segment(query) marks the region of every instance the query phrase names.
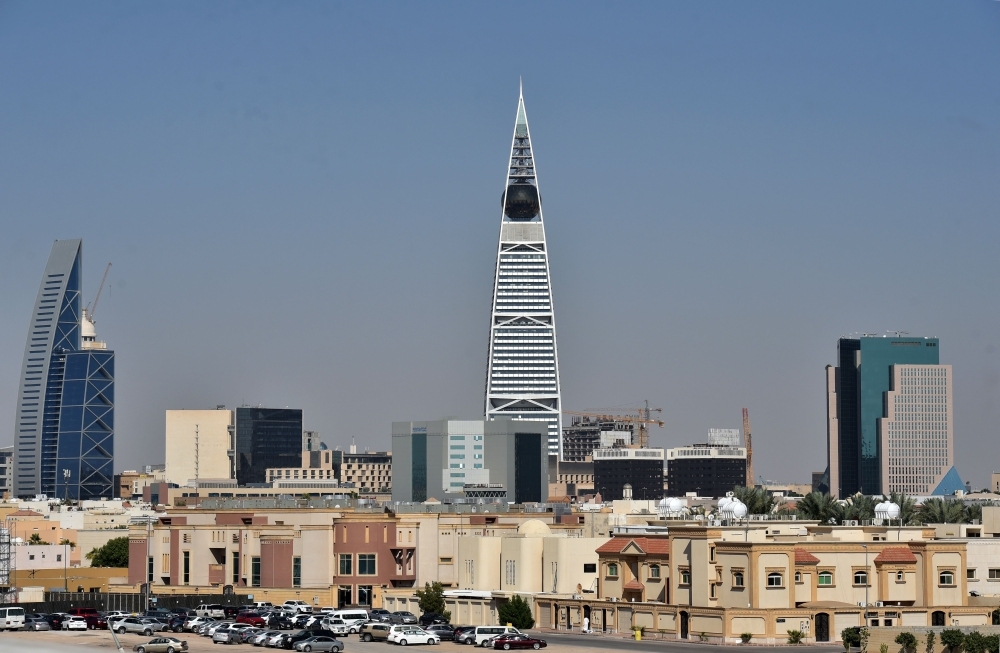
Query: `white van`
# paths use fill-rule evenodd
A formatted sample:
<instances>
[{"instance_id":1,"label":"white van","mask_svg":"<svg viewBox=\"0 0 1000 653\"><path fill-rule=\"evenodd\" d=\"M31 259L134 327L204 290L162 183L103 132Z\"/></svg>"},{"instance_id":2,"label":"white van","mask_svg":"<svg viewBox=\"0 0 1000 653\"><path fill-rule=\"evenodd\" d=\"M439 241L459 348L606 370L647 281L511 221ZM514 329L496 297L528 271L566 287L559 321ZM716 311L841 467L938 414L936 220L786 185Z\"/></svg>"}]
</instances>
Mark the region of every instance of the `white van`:
<instances>
[{"instance_id":1,"label":"white van","mask_svg":"<svg viewBox=\"0 0 1000 653\"><path fill-rule=\"evenodd\" d=\"M520 634L519 630L513 627L505 626L481 626L476 628L473 642L477 646L483 646L486 641L495 637L506 634Z\"/></svg>"},{"instance_id":2,"label":"white van","mask_svg":"<svg viewBox=\"0 0 1000 653\"><path fill-rule=\"evenodd\" d=\"M369 614L366 610L358 608L354 608L350 609L337 609L328 614L331 619L337 618L342 620L349 624L358 621L365 622L369 620ZM353 632L359 632L360 628L352 631Z\"/></svg>"},{"instance_id":3,"label":"white van","mask_svg":"<svg viewBox=\"0 0 1000 653\"><path fill-rule=\"evenodd\" d=\"M23 608L19 607L10 607L8 608L0 608L0 630L10 629L17 630L24 628L25 616L25 612Z\"/></svg>"},{"instance_id":4,"label":"white van","mask_svg":"<svg viewBox=\"0 0 1000 653\"><path fill-rule=\"evenodd\" d=\"M259 610L269 608L273 608L273 604L270 602L256 602L252 604L255 608Z\"/></svg>"}]
</instances>

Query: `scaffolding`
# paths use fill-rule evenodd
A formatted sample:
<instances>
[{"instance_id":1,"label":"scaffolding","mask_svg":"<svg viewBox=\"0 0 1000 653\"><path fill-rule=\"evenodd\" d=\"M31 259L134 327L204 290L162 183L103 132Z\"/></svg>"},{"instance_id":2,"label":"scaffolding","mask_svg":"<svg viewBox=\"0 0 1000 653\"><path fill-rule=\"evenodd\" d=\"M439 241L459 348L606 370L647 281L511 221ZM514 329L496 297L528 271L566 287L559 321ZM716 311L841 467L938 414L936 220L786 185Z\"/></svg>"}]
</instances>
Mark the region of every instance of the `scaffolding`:
<instances>
[{"instance_id":1,"label":"scaffolding","mask_svg":"<svg viewBox=\"0 0 1000 653\"><path fill-rule=\"evenodd\" d=\"M10 531L5 525L0 525L0 604L16 602L16 588L11 587L12 573L12 555Z\"/></svg>"}]
</instances>

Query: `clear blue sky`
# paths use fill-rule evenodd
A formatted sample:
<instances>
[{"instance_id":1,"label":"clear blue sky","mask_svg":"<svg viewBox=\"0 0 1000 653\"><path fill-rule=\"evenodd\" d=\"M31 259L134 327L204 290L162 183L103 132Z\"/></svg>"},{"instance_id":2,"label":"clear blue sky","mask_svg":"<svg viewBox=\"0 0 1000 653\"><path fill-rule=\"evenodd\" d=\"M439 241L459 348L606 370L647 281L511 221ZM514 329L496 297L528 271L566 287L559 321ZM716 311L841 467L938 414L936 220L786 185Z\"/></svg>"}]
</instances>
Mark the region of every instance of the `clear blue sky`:
<instances>
[{"instance_id":1,"label":"clear blue sky","mask_svg":"<svg viewBox=\"0 0 1000 653\"><path fill-rule=\"evenodd\" d=\"M663 408L667 427L654 433L653 444L673 446L701 439L709 427L738 427L743 405L751 409L758 471L771 480L805 482L825 465L824 366L834 362L837 337L851 332L897 330L940 337L943 362L954 364L958 468L980 488L994 467L1000 410L1000 269L1000 83L1000 2L928 3L138 3L0 2L0 339L0 443L12 442L16 388L30 311L52 239L83 237L87 299L94 297L105 263L115 262L97 315L99 335L117 351L117 469L162 461L164 409L246 403L302 407L306 423L332 445L389 446L391 420L481 415L499 206L521 75L536 152L550 245L564 403L571 410L617 406L646 399Z\"/></svg>"}]
</instances>

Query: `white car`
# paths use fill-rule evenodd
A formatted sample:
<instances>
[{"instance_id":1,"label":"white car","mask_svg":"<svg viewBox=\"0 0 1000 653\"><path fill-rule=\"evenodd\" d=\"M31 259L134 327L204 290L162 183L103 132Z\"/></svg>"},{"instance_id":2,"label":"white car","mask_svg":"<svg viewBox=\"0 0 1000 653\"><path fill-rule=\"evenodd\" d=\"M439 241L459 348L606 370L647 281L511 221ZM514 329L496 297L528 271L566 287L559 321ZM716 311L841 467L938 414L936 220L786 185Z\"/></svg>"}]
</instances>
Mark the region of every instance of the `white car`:
<instances>
[{"instance_id":1,"label":"white car","mask_svg":"<svg viewBox=\"0 0 1000 653\"><path fill-rule=\"evenodd\" d=\"M312 607L302 600L288 600L284 602L283 607L298 613L312 613Z\"/></svg>"},{"instance_id":2,"label":"white car","mask_svg":"<svg viewBox=\"0 0 1000 653\"><path fill-rule=\"evenodd\" d=\"M419 628L412 628L400 631L395 639L391 639L393 633L390 633L390 640L399 645L404 646L415 644L425 644L434 645L440 643L440 638L436 635Z\"/></svg>"},{"instance_id":3,"label":"white car","mask_svg":"<svg viewBox=\"0 0 1000 653\"><path fill-rule=\"evenodd\" d=\"M86 619L81 616L70 616L62 622L62 630L88 630L88 625Z\"/></svg>"},{"instance_id":4,"label":"white car","mask_svg":"<svg viewBox=\"0 0 1000 653\"><path fill-rule=\"evenodd\" d=\"M348 624L343 619L330 618L332 619L324 619L321 621L321 625L336 635L347 635L351 632ZM306 628L309 628L308 623Z\"/></svg>"}]
</instances>

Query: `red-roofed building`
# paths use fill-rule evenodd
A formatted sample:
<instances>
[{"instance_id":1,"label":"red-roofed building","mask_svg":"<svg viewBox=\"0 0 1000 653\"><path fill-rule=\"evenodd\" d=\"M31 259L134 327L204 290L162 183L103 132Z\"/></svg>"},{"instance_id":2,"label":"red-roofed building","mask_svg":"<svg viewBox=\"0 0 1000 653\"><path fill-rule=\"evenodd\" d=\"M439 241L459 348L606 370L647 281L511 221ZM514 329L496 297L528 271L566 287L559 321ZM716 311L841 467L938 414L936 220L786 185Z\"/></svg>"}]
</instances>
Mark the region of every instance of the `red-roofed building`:
<instances>
[{"instance_id":1,"label":"red-roofed building","mask_svg":"<svg viewBox=\"0 0 1000 653\"><path fill-rule=\"evenodd\" d=\"M598 548L599 561L598 595L602 597L616 597L623 601L636 602L652 601L667 602L669 592L668 585L670 540L665 536L642 536L638 537L616 536Z\"/></svg>"}]
</instances>

